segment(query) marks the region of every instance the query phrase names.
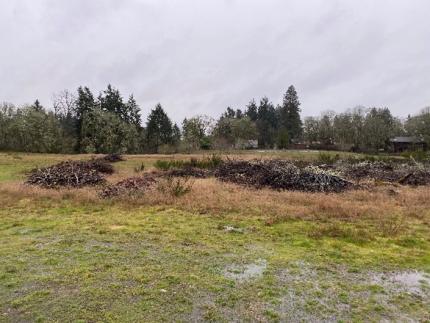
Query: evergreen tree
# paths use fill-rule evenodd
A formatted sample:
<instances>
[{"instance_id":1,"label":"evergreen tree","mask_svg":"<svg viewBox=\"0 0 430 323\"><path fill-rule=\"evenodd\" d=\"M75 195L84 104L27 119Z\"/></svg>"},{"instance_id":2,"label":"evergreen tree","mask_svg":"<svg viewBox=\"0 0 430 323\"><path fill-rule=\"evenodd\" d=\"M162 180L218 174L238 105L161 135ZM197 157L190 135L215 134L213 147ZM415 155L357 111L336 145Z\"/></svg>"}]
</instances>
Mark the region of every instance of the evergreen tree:
<instances>
[{"instance_id":1,"label":"evergreen tree","mask_svg":"<svg viewBox=\"0 0 430 323\"><path fill-rule=\"evenodd\" d=\"M101 110L98 108L84 114L82 128L81 139L81 151L88 153L136 153L138 148L138 132L135 126L129 124L122 120L119 116L114 113Z\"/></svg>"},{"instance_id":2,"label":"evergreen tree","mask_svg":"<svg viewBox=\"0 0 430 323\"><path fill-rule=\"evenodd\" d=\"M127 118L128 122L134 125L139 128L140 126L141 128L141 122L140 109L133 95L130 95L130 96L126 105L127 114Z\"/></svg>"},{"instance_id":3,"label":"evergreen tree","mask_svg":"<svg viewBox=\"0 0 430 323\"><path fill-rule=\"evenodd\" d=\"M275 109L273 105L266 96L260 102L258 109L258 118L256 123L257 125L259 146L263 148L273 148L276 139L275 137L277 126L277 118Z\"/></svg>"},{"instance_id":4,"label":"evergreen tree","mask_svg":"<svg viewBox=\"0 0 430 323\"><path fill-rule=\"evenodd\" d=\"M151 152L157 152L159 147L162 145L172 144L173 140L173 130L172 123L160 104L157 104L155 108L151 112L148 117L147 122L146 132L146 136L148 148Z\"/></svg>"},{"instance_id":5,"label":"evergreen tree","mask_svg":"<svg viewBox=\"0 0 430 323\"><path fill-rule=\"evenodd\" d=\"M94 110L96 106L96 102L92 93L88 87L82 87L80 86L77 91L78 95L76 102L75 108L76 120L76 133L78 134L77 145L76 149L79 153L82 149L81 143L82 139L82 130L83 118L85 114L90 112Z\"/></svg>"},{"instance_id":6,"label":"evergreen tree","mask_svg":"<svg viewBox=\"0 0 430 323\"><path fill-rule=\"evenodd\" d=\"M40 103L38 99L36 99L34 103L31 107L36 111L39 112L43 112L44 110L43 106Z\"/></svg>"},{"instance_id":7,"label":"evergreen tree","mask_svg":"<svg viewBox=\"0 0 430 323\"><path fill-rule=\"evenodd\" d=\"M247 105L245 113L251 120L252 121L257 121L258 115L258 108L256 104L254 99Z\"/></svg>"},{"instance_id":8,"label":"evergreen tree","mask_svg":"<svg viewBox=\"0 0 430 323\"><path fill-rule=\"evenodd\" d=\"M302 134L302 122L300 116L300 104L297 93L293 85L291 85L284 96L283 103L279 110L280 125L280 129L287 130L288 136L290 142L300 138Z\"/></svg>"},{"instance_id":9,"label":"evergreen tree","mask_svg":"<svg viewBox=\"0 0 430 323\"><path fill-rule=\"evenodd\" d=\"M78 96L75 107L76 111L75 112L78 120L81 120L84 113L93 110L96 105L94 97L92 93L88 87L82 87L80 86L77 91L78 92Z\"/></svg>"},{"instance_id":10,"label":"evergreen tree","mask_svg":"<svg viewBox=\"0 0 430 323\"><path fill-rule=\"evenodd\" d=\"M114 113L124 121L126 122L130 122L129 117L127 106L123 103L123 99L119 91L113 87L109 84L103 94L100 94L99 97L100 106L103 111Z\"/></svg>"},{"instance_id":11,"label":"evergreen tree","mask_svg":"<svg viewBox=\"0 0 430 323\"><path fill-rule=\"evenodd\" d=\"M226 112L222 115L222 117L229 118L234 118L236 114L235 109L234 111L231 107L227 107L227 108Z\"/></svg>"},{"instance_id":12,"label":"evergreen tree","mask_svg":"<svg viewBox=\"0 0 430 323\"><path fill-rule=\"evenodd\" d=\"M181 131L178 125L175 123L172 130L172 135L173 143L174 145L178 145L180 143L181 137Z\"/></svg>"}]
</instances>

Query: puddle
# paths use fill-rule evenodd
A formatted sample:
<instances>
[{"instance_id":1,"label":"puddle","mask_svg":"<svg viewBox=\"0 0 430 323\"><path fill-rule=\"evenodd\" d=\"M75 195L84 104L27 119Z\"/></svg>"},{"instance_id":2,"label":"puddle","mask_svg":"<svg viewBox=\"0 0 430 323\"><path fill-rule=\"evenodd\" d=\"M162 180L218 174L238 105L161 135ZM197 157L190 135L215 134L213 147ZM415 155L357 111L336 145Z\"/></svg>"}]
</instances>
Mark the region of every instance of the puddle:
<instances>
[{"instance_id":1,"label":"puddle","mask_svg":"<svg viewBox=\"0 0 430 323\"><path fill-rule=\"evenodd\" d=\"M288 268L282 269L277 274L279 285L286 287L286 293L282 296L278 305L271 307L279 313L282 321L289 322L303 321L310 322L330 322L349 321L355 310L350 304L370 304L370 299L374 306L378 306L386 317L386 322L414 322L425 321L425 313L409 309L404 310L399 305L400 299L413 303L419 308L426 308L430 302L430 274L421 271L411 270L384 272L360 271L349 271L347 267L335 266L328 268L316 267L304 262L289 263Z\"/></svg>"},{"instance_id":2,"label":"puddle","mask_svg":"<svg viewBox=\"0 0 430 323\"><path fill-rule=\"evenodd\" d=\"M264 272L267 267L267 262L263 259L259 259L257 262L249 264L243 265L231 265L227 267L224 271L224 277L235 280L241 282L250 280L254 278L260 277Z\"/></svg>"},{"instance_id":3,"label":"puddle","mask_svg":"<svg viewBox=\"0 0 430 323\"><path fill-rule=\"evenodd\" d=\"M405 271L401 272L397 272L382 274L375 276L375 282L380 284L384 286L396 284L400 288L410 293L416 294L420 294L424 293L425 287L430 287L430 275L423 272L417 271Z\"/></svg>"},{"instance_id":4,"label":"puddle","mask_svg":"<svg viewBox=\"0 0 430 323\"><path fill-rule=\"evenodd\" d=\"M228 232L239 233L244 233L244 230L243 229L231 226L224 226L224 231Z\"/></svg>"}]
</instances>

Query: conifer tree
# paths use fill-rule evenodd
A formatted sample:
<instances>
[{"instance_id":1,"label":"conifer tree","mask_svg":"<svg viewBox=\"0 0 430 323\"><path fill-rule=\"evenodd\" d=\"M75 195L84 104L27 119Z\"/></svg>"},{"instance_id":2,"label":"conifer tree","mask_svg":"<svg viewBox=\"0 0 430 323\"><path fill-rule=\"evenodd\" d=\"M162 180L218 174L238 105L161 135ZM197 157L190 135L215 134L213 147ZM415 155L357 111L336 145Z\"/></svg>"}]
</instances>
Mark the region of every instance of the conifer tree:
<instances>
[{"instance_id":1,"label":"conifer tree","mask_svg":"<svg viewBox=\"0 0 430 323\"><path fill-rule=\"evenodd\" d=\"M153 152L157 152L160 146L166 144L171 144L173 140L173 130L172 123L160 104L157 104L155 108L151 112L148 117L147 121L146 134L146 138L149 150Z\"/></svg>"},{"instance_id":2,"label":"conifer tree","mask_svg":"<svg viewBox=\"0 0 430 323\"><path fill-rule=\"evenodd\" d=\"M297 93L293 85L291 85L284 96L283 103L280 109L279 117L280 121L280 129L288 131L288 137L290 142L300 138L302 134L302 130L303 126L300 116L300 104Z\"/></svg>"}]
</instances>

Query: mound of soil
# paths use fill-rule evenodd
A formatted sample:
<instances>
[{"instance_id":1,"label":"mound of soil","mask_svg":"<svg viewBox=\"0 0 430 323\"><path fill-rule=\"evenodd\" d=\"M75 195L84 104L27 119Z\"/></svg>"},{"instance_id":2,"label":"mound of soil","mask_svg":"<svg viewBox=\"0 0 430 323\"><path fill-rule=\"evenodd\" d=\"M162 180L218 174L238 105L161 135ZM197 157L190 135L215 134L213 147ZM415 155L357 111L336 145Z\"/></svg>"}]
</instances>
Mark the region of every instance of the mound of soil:
<instances>
[{"instance_id":1,"label":"mound of soil","mask_svg":"<svg viewBox=\"0 0 430 323\"><path fill-rule=\"evenodd\" d=\"M351 182L329 172L316 167L308 167L301 169L289 162L277 160L251 162L247 161L228 161L219 166L214 175L220 180L258 188L267 187L283 190L295 190L313 192L341 192L353 186Z\"/></svg>"},{"instance_id":2,"label":"mound of soil","mask_svg":"<svg viewBox=\"0 0 430 323\"><path fill-rule=\"evenodd\" d=\"M109 198L116 197L122 195L128 195L141 192L140 193L144 192L150 188L154 184L157 182L156 176L149 173L139 177L134 177L128 178L119 182L115 184L106 186L99 194L102 198Z\"/></svg>"},{"instance_id":3,"label":"mound of soil","mask_svg":"<svg viewBox=\"0 0 430 323\"><path fill-rule=\"evenodd\" d=\"M69 187L74 187L91 186L103 183L105 180L101 173L109 173L114 170L103 163L98 161L91 161L87 162L83 161L66 161L49 167L41 168L32 170L29 175L26 182L28 184L39 186L46 188Z\"/></svg>"}]
</instances>

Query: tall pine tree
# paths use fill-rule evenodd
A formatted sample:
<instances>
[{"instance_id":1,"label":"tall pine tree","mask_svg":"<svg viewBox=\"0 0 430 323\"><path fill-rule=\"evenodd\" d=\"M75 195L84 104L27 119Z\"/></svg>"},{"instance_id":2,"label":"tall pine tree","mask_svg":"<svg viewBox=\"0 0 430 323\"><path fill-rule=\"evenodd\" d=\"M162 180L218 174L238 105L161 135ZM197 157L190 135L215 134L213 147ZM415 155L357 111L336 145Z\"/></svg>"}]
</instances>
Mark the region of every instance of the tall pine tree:
<instances>
[{"instance_id":1,"label":"tall pine tree","mask_svg":"<svg viewBox=\"0 0 430 323\"><path fill-rule=\"evenodd\" d=\"M103 94L100 94L98 99L99 99L101 109L104 111L113 113L120 117L124 122L129 122L129 118L127 108L123 102L123 98L118 90L114 88L109 84Z\"/></svg>"},{"instance_id":2,"label":"tall pine tree","mask_svg":"<svg viewBox=\"0 0 430 323\"><path fill-rule=\"evenodd\" d=\"M77 91L78 95L76 102L75 109L76 109L75 113L77 122L76 123L76 132L78 135L76 146L76 149L79 153L82 149L82 128L84 116L95 108L96 105L94 97L92 93L88 87L84 87L80 86Z\"/></svg>"},{"instance_id":3,"label":"tall pine tree","mask_svg":"<svg viewBox=\"0 0 430 323\"><path fill-rule=\"evenodd\" d=\"M147 121L146 134L147 146L151 152L157 152L159 147L162 145L172 144L173 140L173 130L172 123L160 104L157 104L155 108L151 112L148 117Z\"/></svg>"},{"instance_id":4,"label":"tall pine tree","mask_svg":"<svg viewBox=\"0 0 430 323\"><path fill-rule=\"evenodd\" d=\"M277 121L276 112L274 107L267 97L261 98L260 104L258 108L258 118L256 122L258 133L258 145L262 148L273 148L275 141L275 137L277 126Z\"/></svg>"},{"instance_id":5,"label":"tall pine tree","mask_svg":"<svg viewBox=\"0 0 430 323\"><path fill-rule=\"evenodd\" d=\"M289 141L291 142L298 139L302 136L303 127L300 115L301 110L299 109L300 104L297 93L293 85L291 85L284 96L283 103L279 110L280 131L287 131Z\"/></svg>"},{"instance_id":6,"label":"tall pine tree","mask_svg":"<svg viewBox=\"0 0 430 323\"><path fill-rule=\"evenodd\" d=\"M141 127L141 122L140 109L133 95L130 95L130 96L126 105L126 107L127 121L132 124L139 128Z\"/></svg>"},{"instance_id":7,"label":"tall pine tree","mask_svg":"<svg viewBox=\"0 0 430 323\"><path fill-rule=\"evenodd\" d=\"M256 121L258 117L258 108L256 104L254 99L251 101L250 101L246 108L245 114L252 120L250 121Z\"/></svg>"}]
</instances>

